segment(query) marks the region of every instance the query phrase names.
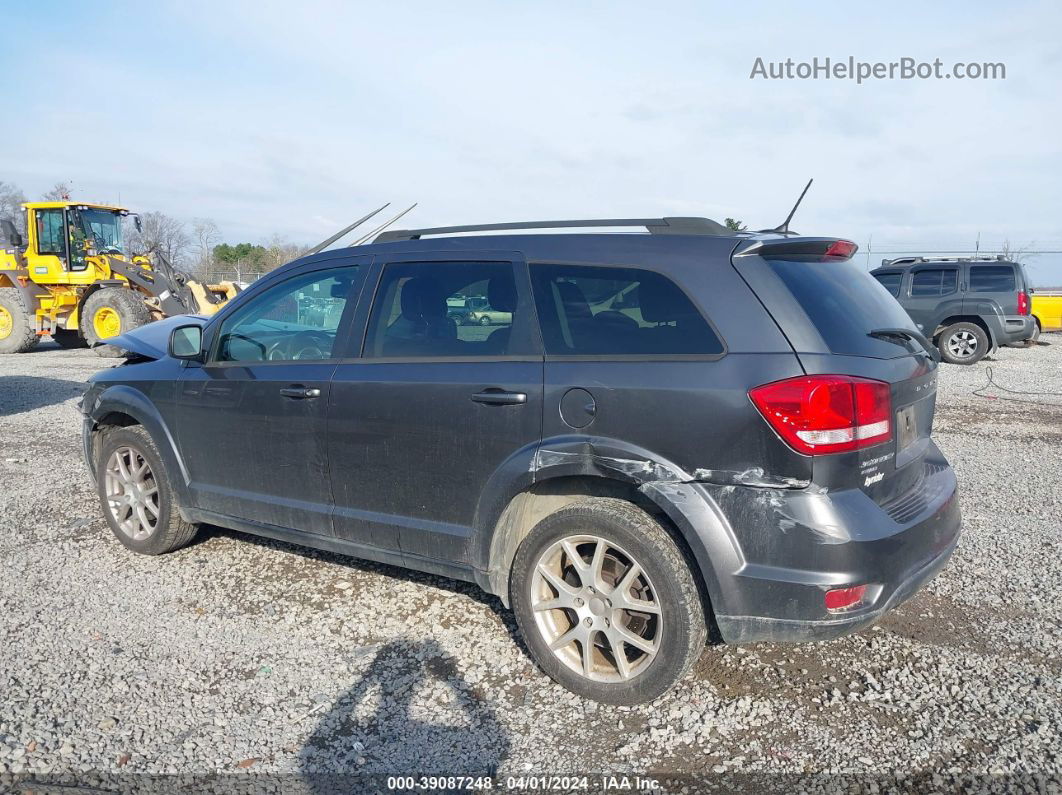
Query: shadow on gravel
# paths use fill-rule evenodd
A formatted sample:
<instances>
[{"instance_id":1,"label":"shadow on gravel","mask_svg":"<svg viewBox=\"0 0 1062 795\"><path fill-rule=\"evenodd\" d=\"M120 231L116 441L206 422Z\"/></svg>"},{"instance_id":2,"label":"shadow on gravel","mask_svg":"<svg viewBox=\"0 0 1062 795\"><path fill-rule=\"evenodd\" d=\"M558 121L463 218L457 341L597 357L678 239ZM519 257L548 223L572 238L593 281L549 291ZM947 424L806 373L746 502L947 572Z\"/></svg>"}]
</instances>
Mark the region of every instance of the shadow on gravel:
<instances>
[{"instance_id":1,"label":"shadow on gravel","mask_svg":"<svg viewBox=\"0 0 1062 795\"><path fill-rule=\"evenodd\" d=\"M360 680L324 714L299 756L300 773L307 791L314 793L350 793L365 776L408 775L493 775L509 754L509 738L481 692L463 679L453 658L446 654L435 641L395 641L380 647Z\"/></svg>"},{"instance_id":2,"label":"shadow on gravel","mask_svg":"<svg viewBox=\"0 0 1062 795\"><path fill-rule=\"evenodd\" d=\"M0 416L8 416L38 409L46 406L58 404L83 393L85 388L85 382L56 379L45 377L21 376L0 376Z\"/></svg>"},{"instance_id":3,"label":"shadow on gravel","mask_svg":"<svg viewBox=\"0 0 1062 795\"><path fill-rule=\"evenodd\" d=\"M319 560L343 566L354 571L425 584L460 595L477 602L492 610L511 638L529 659L533 659L523 640L511 611L505 608L500 599L487 593L475 584L427 573L290 543L210 525L203 525L190 547L196 546L216 536L227 536L245 543L282 550L305 558Z\"/></svg>"}]
</instances>

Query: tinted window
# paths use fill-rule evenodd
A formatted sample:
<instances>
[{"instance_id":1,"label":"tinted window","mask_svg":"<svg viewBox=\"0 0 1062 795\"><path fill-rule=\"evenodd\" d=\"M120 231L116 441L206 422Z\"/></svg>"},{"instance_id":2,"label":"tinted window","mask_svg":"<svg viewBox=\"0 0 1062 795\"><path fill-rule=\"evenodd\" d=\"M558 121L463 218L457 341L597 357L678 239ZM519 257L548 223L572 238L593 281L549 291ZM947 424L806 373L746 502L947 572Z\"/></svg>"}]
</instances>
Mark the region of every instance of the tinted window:
<instances>
[{"instance_id":1,"label":"tinted window","mask_svg":"<svg viewBox=\"0 0 1062 795\"><path fill-rule=\"evenodd\" d=\"M1016 290L1014 271L1011 266L970 266L970 291L977 292L1010 292Z\"/></svg>"},{"instance_id":2,"label":"tinted window","mask_svg":"<svg viewBox=\"0 0 1062 795\"><path fill-rule=\"evenodd\" d=\"M43 254L53 254L61 256L65 256L65 236L63 210L58 209L37 210L36 218L38 245L38 253Z\"/></svg>"},{"instance_id":3,"label":"tinted window","mask_svg":"<svg viewBox=\"0 0 1062 795\"><path fill-rule=\"evenodd\" d=\"M915 272L912 277L912 285L911 292L912 296L933 296L947 294L955 291L957 284L957 269L930 269Z\"/></svg>"},{"instance_id":4,"label":"tinted window","mask_svg":"<svg viewBox=\"0 0 1062 795\"><path fill-rule=\"evenodd\" d=\"M643 355L720 354L723 349L721 342L687 296L669 279L657 273L641 269L535 265L532 269L533 288L547 354L556 355Z\"/></svg>"},{"instance_id":5,"label":"tinted window","mask_svg":"<svg viewBox=\"0 0 1062 795\"><path fill-rule=\"evenodd\" d=\"M886 273L874 274L874 277L895 297L899 296L902 273Z\"/></svg>"},{"instance_id":6,"label":"tinted window","mask_svg":"<svg viewBox=\"0 0 1062 795\"><path fill-rule=\"evenodd\" d=\"M511 352L510 338L517 307L517 296L512 265L508 263L478 263L432 262L387 265L378 288L370 319L365 355L373 357L440 357L501 356Z\"/></svg>"},{"instance_id":7,"label":"tinted window","mask_svg":"<svg viewBox=\"0 0 1062 795\"><path fill-rule=\"evenodd\" d=\"M275 361L331 359L340 324L357 272L356 266L310 273L284 281L266 290L222 322L216 360L241 362L269 360Z\"/></svg>"},{"instance_id":8,"label":"tinted window","mask_svg":"<svg viewBox=\"0 0 1062 795\"><path fill-rule=\"evenodd\" d=\"M885 328L914 328L912 321L903 308L875 278L851 262L813 262L769 259L768 263L794 296L831 351L835 353L889 358L903 354L903 349L889 342L867 336L871 330Z\"/></svg>"}]
</instances>

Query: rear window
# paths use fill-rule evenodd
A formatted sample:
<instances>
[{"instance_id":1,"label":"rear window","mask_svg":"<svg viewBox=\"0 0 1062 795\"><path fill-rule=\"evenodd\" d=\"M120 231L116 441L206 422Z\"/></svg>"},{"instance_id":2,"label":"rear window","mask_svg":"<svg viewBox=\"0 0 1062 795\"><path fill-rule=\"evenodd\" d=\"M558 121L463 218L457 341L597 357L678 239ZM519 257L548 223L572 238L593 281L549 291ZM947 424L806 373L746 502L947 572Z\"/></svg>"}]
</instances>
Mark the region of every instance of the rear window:
<instances>
[{"instance_id":1,"label":"rear window","mask_svg":"<svg viewBox=\"0 0 1062 795\"><path fill-rule=\"evenodd\" d=\"M886 328L913 328L912 322L904 309L882 284L852 262L823 262L768 259L768 263L800 304L831 352L841 354L891 358L904 354L902 348L890 342L867 336L871 330Z\"/></svg>"},{"instance_id":2,"label":"rear window","mask_svg":"<svg viewBox=\"0 0 1062 795\"><path fill-rule=\"evenodd\" d=\"M970 292L1011 292L1016 290L1014 270L1011 266L970 266Z\"/></svg>"},{"instance_id":3,"label":"rear window","mask_svg":"<svg viewBox=\"0 0 1062 795\"><path fill-rule=\"evenodd\" d=\"M724 351L720 340L688 297L668 278L658 273L642 269L559 265L531 265L532 283L546 351L549 355L604 356L715 355Z\"/></svg>"},{"instance_id":4,"label":"rear window","mask_svg":"<svg viewBox=\"0 0 1062 795\"><path fill-rule=\"evenodd\" d=\"M902 277L902 273L898 272L886 273L873 274L875 279L880 283L895 297L899 296Z\"/></svg>"},{"instance_id":5,"label":"rear window","mask_svg":"<svg viewBox=\"0 0 1062 795\"><path fill-rule=\"evenodd\" d=\"M927 269L915 272L912 277L911 296L938 296L954 292L957 287L957 269Z\"/></svg>"}]
</instances>

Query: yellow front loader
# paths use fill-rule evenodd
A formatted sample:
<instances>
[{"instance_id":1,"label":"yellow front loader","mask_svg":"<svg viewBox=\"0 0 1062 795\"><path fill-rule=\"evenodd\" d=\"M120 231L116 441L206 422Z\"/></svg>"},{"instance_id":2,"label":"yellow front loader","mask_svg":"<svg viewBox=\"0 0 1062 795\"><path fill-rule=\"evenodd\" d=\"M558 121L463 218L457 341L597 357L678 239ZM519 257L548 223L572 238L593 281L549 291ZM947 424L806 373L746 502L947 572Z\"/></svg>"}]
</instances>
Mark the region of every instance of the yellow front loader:
<instances>
[{"instance_id":1,"label":"yellow front loader","mask_svg":"<svg viewBox=\"0 0 1062 795\"><path fill-rule=\"evenodd\" d=\"M206 286L174 268L158 251L147 257L128 255L123 245L122 222L130 213L122 207L67 201L25 203L26 236L24 241L11 219L0 219L0 354L29 351L47 334L64 347L93 347L101 356L118 356L120 350L100 342L162 317L183 314L212 315L239 291L232 282Z\"/></svg>"}]
</instances>

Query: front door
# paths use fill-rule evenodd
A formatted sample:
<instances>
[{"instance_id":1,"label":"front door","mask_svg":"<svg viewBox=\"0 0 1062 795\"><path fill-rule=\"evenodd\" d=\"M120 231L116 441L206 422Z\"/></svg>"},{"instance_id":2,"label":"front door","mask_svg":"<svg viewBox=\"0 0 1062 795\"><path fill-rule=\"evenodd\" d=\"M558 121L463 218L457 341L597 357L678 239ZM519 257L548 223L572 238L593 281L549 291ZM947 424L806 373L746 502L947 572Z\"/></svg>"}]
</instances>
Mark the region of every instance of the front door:
<instances>
[{"instance_id":1,"label":"front door","mask_svg":"<svg viewBox=\"0 0 1062 795\"><path fill-rule=\"evenodd\" d=\"M222 515L318 534L331 534L332 502L328 476L325 421L330 381L360 283L357 265L317 269L292 276L269 287L222 318L216 332L211 332L211 352L205 365L187 367L180 381L178 398L178 436L196 507Z\"/></svg>"},{"instance_id":2,"label":"front door","mask_svg":"<svg viewBox=\"0 0 1062 795\"><path fill-rule=\"evenodd\" d=\"M464 253L460 257L390 259L374 266L380 273L360 358L342 360L334 374L329 411L330 464L335 500L335 532L342 538L378 548L400 551L422 568L431 568L431 561L460 566L467 564L478 509L493 477L527 476L541 431L542 362L533 333L526 265L516 256ZM472 304L481 307L473 319L464 308Z\"/></svg>"}]
</instances>

